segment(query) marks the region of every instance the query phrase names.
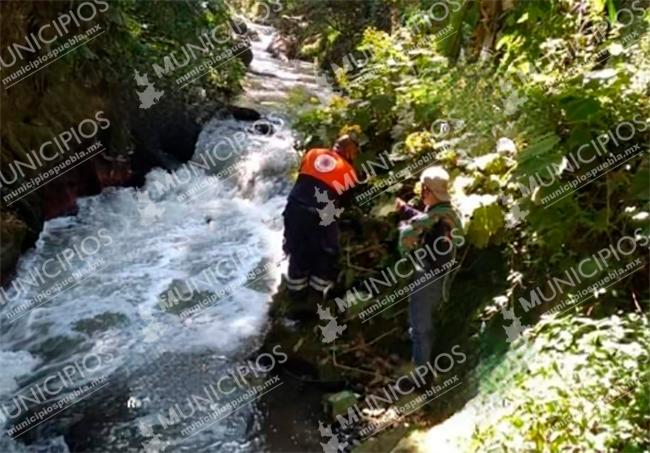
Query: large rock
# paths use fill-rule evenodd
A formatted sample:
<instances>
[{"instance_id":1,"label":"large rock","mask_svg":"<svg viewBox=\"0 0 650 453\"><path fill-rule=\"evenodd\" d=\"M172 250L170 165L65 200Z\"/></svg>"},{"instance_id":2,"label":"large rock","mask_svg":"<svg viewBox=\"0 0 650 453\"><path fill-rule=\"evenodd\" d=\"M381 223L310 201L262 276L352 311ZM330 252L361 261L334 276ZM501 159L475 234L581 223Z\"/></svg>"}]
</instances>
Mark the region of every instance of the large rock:
<instances>
[{"instance_id":1,"label":"large rock","mask_svg":"<svg viewBox=\"0 0 650 453\"><path fill-rule=\"evenodd\" d=\"M323 396L324 404L327 408L330 416L333 420L338 415L347 413L348 409L356 404L359 398L359 394L346 390L340 392Z\"/></svg>"},{"instance_id":2,"label":"large rock","mask_svg":"<svg viewBox=\"0 0 650 453\"><path fill-rule=\"evenodd\" d=\"M129 159L118 160L110 156L104 151L54 180L42 189L41 198L42 214L44 221L63 215L76 214L78 198L99 193L106 187L113 186L126 186L132 184L133 176ZM34 200L29 200L28 204L33 207L39 203Z\"/></svg>"},{"instance_id":3,"label":"large rock","mask_svg":"<svg viewBox=\"0 0 650 453\"><path fill-rule=\"evenodd\" d=\"M250 41L254 41L259 42L261 39L258 32L254 30L249 30L244 36Z\"/></svg>"},{"instance_id":4,"label":"large rock","mask_svg":"<svg viewBox=\"0 0 650 453\"><path fill-rule=\"evenodd\" d=\"M261 114L255 110L250 108L234 106L228 106L227 111L236 119L242 121L256 121L261 118Z\"/></svg>"},{"instance_id":5,"label":"large rock","mask_svg":"<svg viewBox=\"0 0 650 453\"><path fill-rule=\"evenodd\" d=\"M238 57L247 68L252 62L254 56L251 48L249 40L237 40L238 46L244 45L248 46L243 50L239 50L237 53L237 59ZM236 47L239 48L241 47Z\"/></svg>"},{"instance_id":6,"label":"large rock","mask_svg":"<svg viewBox=\"0 0 650 453\"><path fill-rule=\"evenodd\" d=\"M231 18L230 20L231 30L236 34L241 35L245 35L249 30L245 20L238 18Z\"/></svg>"},{"instance_id":7,"label":"large rock","mask_svg":"<svg viewBox=\"0 0 650 453\"><path fill-rule=\"evenodd\" d=\"M28 232L28 226L21 220L12 214L3 211L0 215L0 231L2 238L0 245L0 284L6 283L11 275L14 266L23 250L24 239ZM0 295L0 305L5 302Z\"/></svg>"},{"instance_id":8,"label":"large rock","mask_svg":"<svg viewBox=\"0 0 650 453\"><path fill-rule=\"evenodd\" d=\"M105 99L102 107L113 127L99 132L97 138L105 150L62 173L55 179L12 204L9 210L2 210L0 221L2 232L2 257L0 265L0 280L4 283L11 277L20 254L32 246L37 239L45 220L77 212L77 198L98 194L107 186L141 185L145 179L145 175L154 167L173 169L193 156L195 145L201 126L195 119L194 112L190 112L186 101L171 94L162 98L160 102L147 110L140 109L137 99L126 100L117 98ZM135 149L127 157L126 152L130 145L126 144L120 135L131 136ZM69 155L84 149L92 143L84 143L70 148ZM123 88L113 87L106 92L126 92ZM6 220L14 216L19 222Z\"/></svg>"},{"instance_id":9,"label":"large rock","mask_svg":"<svg viewBox=\"0 0 650 453\"><path fill-rule=\"evenodd\" d=\"M274 125L269 122L261 121L263 122L256 122L253 126L253 133L254 133L258 135L262 135L269 136L274 134L275 133L275 129Z\"/></svg>"},{"instance_id":10,"label":"large rock","mask_svg":"<svg viewBox=\"0 0 650 453\"><path fill-rule=\"evenodd\" d=\"M162 98L160 102L148 110L134 109L131 113L131 132L135 145L135 151L132 159L135 185L143 184L145 175L154 167L161 167L172 170L193 156L196 142L201 129L200 125L188 111L186 103L183 99L171 94Z\"/></svg>"},{"instance_id":11,"label":"large rock","mask_svg":"<svg viewBox=\"0 0 650 453\"><path fill-rule=\"evenodd\" d=\"M200 131L200 111L212 113L222 97L209 95L198 101L196 108L188 101L190 90L167 90L158 94L153 104L145 107L136 94L144 94L142 85L135 86L142 76L135 78L127 77L118 82L111 82L112 78L85 77L82 73L62 79L59 72L43 71L35 85L29 81L16 85L2 94L0 113L7 130L3 135L2 156L27 162L27 151L85 118L90 118L101 110L110 121L110 128L99 132L98 138L105 150L67 170L23 198L14 202L9 206L3 203L0 207L0 227L2 231L2 255L0 259L0 278L3 282L13 270L20 253L33 246L41 231L44 221L50 218L71 213L77 209L77 198L97 194L106 186L143 184L145 175L154 167L174 168L193 156L196 140ZM38 8L26 2L13 2L7 13L17 25L3 28L2 39L14 40L14 32L31 27L28 20ZM240 57L247 65L252 59L247 26L239 21L233 29L241 43L238 48L243 53ZM87 148L90 143L70 144L69 155ZM56 14L55 8L43 14ZM147 82L147 91L153 86ZM9 159L5 159L2 165L7 165ZM254 121L260 116L255 112ZM51 162L52 167L59 162Z\"/></svg>"},{"instance_id":12,"label":"large rock","mask_svg":"<svg viewBox=\"0 0 650 453\"><path fill-rule=\"evenodd\" d=\"M295 44L294 40L280 35L276 35L272 40L266 50L273 56L284 61L288 61L290 55Z\"/></svg>"}]
</instances>

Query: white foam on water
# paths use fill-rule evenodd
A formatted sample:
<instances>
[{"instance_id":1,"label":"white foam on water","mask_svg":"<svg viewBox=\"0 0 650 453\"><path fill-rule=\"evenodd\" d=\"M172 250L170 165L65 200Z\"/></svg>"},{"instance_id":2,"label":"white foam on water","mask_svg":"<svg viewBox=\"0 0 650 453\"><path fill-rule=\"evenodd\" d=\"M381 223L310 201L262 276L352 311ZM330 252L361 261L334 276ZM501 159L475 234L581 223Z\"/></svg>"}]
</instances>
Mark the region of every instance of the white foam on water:
<instances>
[{"instance_id":1,"label":"white foam on water","mask_svg":"<svg viewBox=\"0 0 650 453\"><path fill-rule=\"evenodd\" d=\"M0 364L2 364L2 371L0 374L0 395L8 394L13 391L18 387L17 378L27 374L38 364L39 360L26 351L0 351Z\"/></svg>"},{"instance_id":2,"label":"white foam on water","mask_svg":"<svg viewBox=\"0 0 650 453\"><path fill-rule=\"evenodd\" d=\"M139 367L132 350L151 341L152 325L160 349L179 352L208 349L218 354L233 355L261 334L266 321L270 295L278 284L283 265L281 213L290 187L287 175L297 156L293 146L295 138L287 118L261 106L263 113L274 130L272 135L251 134L252 123L214 118L206 124L199 137L193 162L184 164L173 172L157 169L151 170L142 188L108 188L98 195L78 200L78 215L53 219L46 223L34 248L23 256L17 268L17 279L28 279L30 273L90 236L109 238L89 260L75 259L59 279L89 269L89 262L97 263L96 271L84 273L57 294L18 317L7 319L8 311L35 298L49 285L27 286L21 294L11 293L11 300L0 310L3 326L0 336L2 371L0 375L0 397L10 398L17 390L15 379L22 375L50 370L81 358L101 345L112 353L111 372L119 367L133 369ZM273 59L264 51L272 36L268 28L258 26L263 40L254 44L255 57L251 70L275 76L252 75L255 88L243 97L260 107L262 97L280 96L293 86L316 87L300 81L310 78L309 74L296 74L296 66ZM224 288L229 289L218 301L210 304L187 320L161 309L161 297L175 284L195 278L196 287L207 294L213 294ZM203 156L213 152L216 145L227 158L208 169L198 168ZM221 274L211 279L197 278L217 263L236 260L236 267L224 265ZM261 267L267 271L246 278ZM228 178L218 174L228 168ZM41 363L40 356L49 358Z\"/></svg>"}]
</instances>

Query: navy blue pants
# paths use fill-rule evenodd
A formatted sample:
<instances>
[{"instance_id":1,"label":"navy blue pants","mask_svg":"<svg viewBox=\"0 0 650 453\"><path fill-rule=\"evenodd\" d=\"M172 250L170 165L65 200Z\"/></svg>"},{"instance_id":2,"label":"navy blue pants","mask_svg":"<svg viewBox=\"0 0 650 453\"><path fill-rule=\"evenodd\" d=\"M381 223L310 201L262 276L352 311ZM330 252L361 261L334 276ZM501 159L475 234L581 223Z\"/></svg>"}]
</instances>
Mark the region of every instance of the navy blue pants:
<instances>
[{"instance_id":1,"label":"navy blue pants","mask_svg":"<svg viewBox=\"0 0 650 453\"><path fill-rule=\"evenodd\" d=\"M287 205L283 214L284 220L284 251L289 257L289 266L287 280L288 290L297 292L305 289L309 286L318 291L324 293L333 286L338 274L337 264L339 252L339 231L337 221L325 226L321 225L321 220L316 209L311 209L297 204L290 200Z\"/></svg>"}]
</instances>

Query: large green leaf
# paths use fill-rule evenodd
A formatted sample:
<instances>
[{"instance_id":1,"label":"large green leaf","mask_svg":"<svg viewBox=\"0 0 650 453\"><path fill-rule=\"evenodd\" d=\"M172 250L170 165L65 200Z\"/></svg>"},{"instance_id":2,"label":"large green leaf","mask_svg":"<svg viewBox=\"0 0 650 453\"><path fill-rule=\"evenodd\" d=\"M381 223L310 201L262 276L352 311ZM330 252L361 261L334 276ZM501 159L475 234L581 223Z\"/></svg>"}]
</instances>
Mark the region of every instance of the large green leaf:
<instances>
[{"instance_id":1,"label":"large green leaf","mask_svg":"<svg viewBox=\"0 0 650 453\"><path fill-rule=\"evenodd\" d=\"M631 198L640 200L645 201L650 201L650 165L645 165L640 167L638 171L634 175L632 180L632 184L630 188L630 194Z\"/></svg>"},{"instance_id":2,"label":"large green leaf","mask_svg":"<svg viewBox=\"0 0 650 453\"><path fill-rule=\"evenodd\" d=\"M568 121L572 123L577 123L585 121L591 121L599 117L601 113L601 105L598 100L591 98L584 98L569 96L560 100L560 104L564 110Z\"/></svg>"},{"instance_id":3,"label":"large green leaf","mask_svg":"<svg viewBox=\"0 0 650 453\"><path fill-rule=\"evenodd\" d=\"M502 229L505 223L504 215L498 204L497 196L489 195L480 195L474 194L466 197L462 197L458 202L460 211L467 237L470 243L479 248L483 248L487 246L490 239Z\"/></svg>"},{"instance_id":4,"label":"large green leaf","mask_svg":"<svg viewBox=\"0 0 650 453\"><path fill-rule=\"evenodd\" d=\"M543 170L548 166L554 163L559 163L561 156L561 150L558 146L561 140L555 133L550 133L536 139L518 155L517 173L523 176L528 176Z\"/></svg>"}]
</instances>

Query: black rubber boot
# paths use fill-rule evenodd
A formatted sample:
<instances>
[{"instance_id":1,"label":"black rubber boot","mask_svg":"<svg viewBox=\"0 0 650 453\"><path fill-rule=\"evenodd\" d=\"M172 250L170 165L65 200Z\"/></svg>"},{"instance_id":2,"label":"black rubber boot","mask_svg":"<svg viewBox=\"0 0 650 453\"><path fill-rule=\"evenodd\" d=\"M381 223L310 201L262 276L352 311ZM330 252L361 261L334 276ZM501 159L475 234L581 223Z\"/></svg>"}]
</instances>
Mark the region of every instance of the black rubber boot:
<instances>
[{"instance_id":1,"label":"black rubber boot","mask_svg":"<svg viewBox=\"0 0 650 453\"><path fill-rule=\"evenodd\" d=\"M317 319L316 312L316 306L308 288L303 289L305 290L295 291L288 291L290 302L286 314L287 318L294 321L305 322Z\"/></svg>"}]
</instances>

